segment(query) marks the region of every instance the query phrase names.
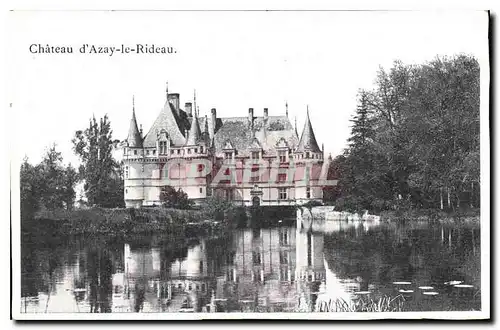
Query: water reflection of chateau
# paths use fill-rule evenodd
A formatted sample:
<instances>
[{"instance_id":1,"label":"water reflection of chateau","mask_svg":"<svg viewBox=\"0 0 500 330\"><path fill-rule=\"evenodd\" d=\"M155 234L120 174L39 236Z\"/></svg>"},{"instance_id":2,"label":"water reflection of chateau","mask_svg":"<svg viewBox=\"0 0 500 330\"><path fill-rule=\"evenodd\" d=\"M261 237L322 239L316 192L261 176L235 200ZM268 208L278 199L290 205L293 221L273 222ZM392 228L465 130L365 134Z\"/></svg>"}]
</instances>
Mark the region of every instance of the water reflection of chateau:
<instances>
[{"instance_id":1,"label":"water reflection of chateau","mask_svg":"<svg viewBox=\"0 0 500 330\"><path fill-rule=\"evenodd\" d=\"M162 259L162 254L157 248L132 250L128 244L124 246L124 271L113 274L113 311L190 311L197 312L220 311L253 311L258 310L295 311L301 301L300 296L309 305L313 302L320 283L326 278L323 257L323 235L297 231L295 228L282 227L269 229L246 229L235 232L230 243L217 259L208 255L211 249L218 249L206 240L202 240L198 245L188 248L185 257L171 261Z\"/></svg>"},{"instance_id":2,"label":"water reflection of chateau","mask_svg":"<svg viewBox=\"0 0 500 330\"><path fill-rule=\"evenodd\" d=\"M123 245L102 251L92 248L80 251L61 272L62 279L58 280L59 286L52 287L49 299L42 298L39 307L47 300L48 310L56 311L61 307L52 305L58 301L64 301L64 310L75 312L172 312L290 311L313 311L318 297L322 297L333 288L335 292L346 288L325 266L323 234L298 230L294 226L263 229L242 229L234 231L232 235L218 239L202 239L186 246L174 245L156 247Z\"/></svg>"},{"instance_id":3,"label":"water reflection of chateau","mask_svg":"<svg viewBox=\"0 0 500 330\"><path fill-rule=\"evenodd\" d=\"M458 248L468 248L476 256L479 233L472 230L459 232L453 228L439 228L431 233L415 228L410 232L396 226L382 231L353 226L343 227L326 235L317 232L285 227L266 229L239 229L228 236L195 240L188 243L169 240L138 245L126 244L86 245L82 248L66 249L50 254L43 250L33 252L32 259L25 258L23 275L22 288L22 312L190 312L273 311L278 312L315 311L320 302L340 298L348 302L355 299L357 291L381 290L384 284L388 283L387 289L393 290L391 282L402 279L421 284L443 282L451 276L463 276L451 269L443 271L440 260L452 260ZM448 258L432 261L430 256L442 255ZM427 266L433 261L437 268Z\"/></svg>"}]
</instances>

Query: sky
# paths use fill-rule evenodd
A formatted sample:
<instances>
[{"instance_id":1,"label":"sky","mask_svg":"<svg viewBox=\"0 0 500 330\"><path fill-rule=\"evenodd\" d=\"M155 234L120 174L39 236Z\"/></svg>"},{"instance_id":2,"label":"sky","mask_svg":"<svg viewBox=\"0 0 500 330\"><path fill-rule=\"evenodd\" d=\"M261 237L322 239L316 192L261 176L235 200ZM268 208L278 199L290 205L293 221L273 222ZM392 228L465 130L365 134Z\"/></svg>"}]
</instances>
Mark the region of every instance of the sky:
<instances>
[{"instance_id":1,"label":"sky","mask_svg":"<svg viewBox=\"0 0 500 330\"><path fill-rule=\"evenodd\" d=\"M218 116L246 116L250 107L254 108L254 115L261 116L265 107L269 108L269 115L284 115L287 101L292 124L297 117L299 135L303 128L307 105L318 143L325 145L325 152L334 156L342 153L350 133L350 119L354 113L359 89L372 88L379 67L389 68L395 59L410 64L424 63L438 56L466 54L478 57L481 65L487 62L487 16L485 12L447 11L419 12L378 12L374 11L316 12L195 12L135 11L45 12L27 11L10 13L8 25L11 32L9 40L7 94L11 109L8 115L12 156L21 160L25 155L33 162L39 162L47 146L56 143L66 162L75 164L79 161L72 151L71 140L76 130L85 129L93 115L99 118L107 114L112 124L114 138L121 140L126 138L132 112L132 96L135 96L136 119L147 133L165 102L165 87L167 80L170 92L180 93L181 105L192 100L195 88L201 116L210 115L210 108L216 108ZM176 54L114 54L78 54L81 44L104 46L136 45L143 44L175 47ZM31 44L73 47L74 54L32 54L29 50Z\"/></svg>"}]
</instances>

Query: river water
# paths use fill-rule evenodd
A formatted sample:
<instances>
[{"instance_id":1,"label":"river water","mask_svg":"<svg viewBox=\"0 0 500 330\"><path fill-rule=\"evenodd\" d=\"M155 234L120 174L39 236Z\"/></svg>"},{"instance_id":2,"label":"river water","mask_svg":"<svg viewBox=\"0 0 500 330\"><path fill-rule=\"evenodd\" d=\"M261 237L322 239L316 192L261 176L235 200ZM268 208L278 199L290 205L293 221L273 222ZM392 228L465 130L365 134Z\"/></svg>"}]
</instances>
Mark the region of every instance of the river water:
<instances>
[{"instance_id":1,"label":"river water","mask_svg":"<svg viewBox=\"0 0 500 330\"><path fill-rule=\"evenodd\" d=\"M408 225L337 222L322 228L297 229L292 223L270 228L247 228L189 238L158 234L131 238L88 237L54 238L40 242L22 242L22 312L35 313L72 312L301 312L319 311L321 304L332 300L353 303L360 299L376 300L384 296L404 300L404 310L424 311L481 310L480 255L480 232L478 227L460 227L414 223Z\"/></svg>"}]
</instances>

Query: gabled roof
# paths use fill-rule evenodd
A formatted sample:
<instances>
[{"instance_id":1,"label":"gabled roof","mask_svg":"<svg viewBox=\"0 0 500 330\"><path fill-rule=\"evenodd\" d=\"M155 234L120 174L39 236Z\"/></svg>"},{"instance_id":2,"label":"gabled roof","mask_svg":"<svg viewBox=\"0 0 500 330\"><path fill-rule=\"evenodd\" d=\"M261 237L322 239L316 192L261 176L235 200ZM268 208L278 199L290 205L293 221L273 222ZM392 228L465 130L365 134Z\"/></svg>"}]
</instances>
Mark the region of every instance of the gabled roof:
<instances>
[{"instance_id":1,"label":"gabled roof","mask_svg":"<svg viewBox=\"0 0 500 330\"><path fill-rule=\"evenodd\" d=\"M262 147L260 143L257 138L253 138L249 147L249 149L262 149Z\"/></svg>"},{"instance_id":2,"label":"gabled roof","mask_svg":"<svg viewBox=\"0 0 500 330\"><path fill-rule=\"evenodd\" d=\"M306 150L316 152L321 152L321 151L316 140L309 116L309 111L307 111L307 115L304 127L297 149L298 152L302 152Z\"/></svg>"},{"instance_id":3,"label":"gabled roof","mask_svg":"<svg viewBox=\"0 0 500 330\"><path fill-rule=\"evenodd\" d=\"M178 116L172 104L167 101L149 131L146 135L143 143L145 148L156 147L157 135L163 128L167 131L173 146L182 146L187 142L183 132L190 127L189 121L185 112L180 110Z\"/></svg>"},{"instance_id":4,"label":"gabled roof","mask_svg":"<svg viewBox=\"0 0 500 330\"><path fill-rule=\"evenodd\" d=\"M228 141L225 141L223 148L225 150L235 149L234 148L234 147L231 141L230 140L226 140Z\"/></svg>"},{"instance_id":5,"label":"gabled roof","mask_svg":"<svg viewBox=\"0 0 500 330\"><path fill-rule=\"evenodd\" d=\"M135 108L133 108L133 112L128 134L127 138L127 142L129 147L142 147L142 137L139 131L136 119L135 112Z\"/></svg>"},{"instance_id":6,"label":"gabled roof","mask_svg":"<svg viewBox=\"0 0 500 330\"><path fill-rule=\"evenodd\" d=\"M192 145L196 145L200 142L201 138L201 131L199 126L198 119L197 115L195 114L192 121L190 130L189 131L186 144L187 145L191 146Z\"/></svg>"},{"instance_id":7,"label":"gabled roof","mask_svg":"<svg viewBox=\"0 0 500 330\"><path fill-rule=\"evenodd\" d=\"M276 147L279 148L287 148L289 147L287 141L282 137L281 137L276 144Z\"/></svg>"}]
</instances>

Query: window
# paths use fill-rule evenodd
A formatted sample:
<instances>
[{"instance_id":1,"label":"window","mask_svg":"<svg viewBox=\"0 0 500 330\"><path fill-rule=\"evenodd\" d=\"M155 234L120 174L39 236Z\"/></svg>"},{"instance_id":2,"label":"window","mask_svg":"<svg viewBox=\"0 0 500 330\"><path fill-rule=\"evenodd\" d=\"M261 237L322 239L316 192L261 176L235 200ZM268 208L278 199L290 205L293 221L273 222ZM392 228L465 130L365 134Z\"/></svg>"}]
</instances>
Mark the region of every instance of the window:
<instances>
[{"instance_id":1,"label":"window","mask_svg":"<svg viewBox=\"0 0 500 330\"><path fill-rule=\"evenodd\" d=\"M200 272L203 272L203 261L199 261L199 264Z\"/></svg>"},{"instance_id":2,"label":"window","mask_svg":"<svg viewBox=\"0 0 500 330\"><path fill-rule=\"evenodd\" d=\"M251 170L251 174L250 178L251 182L256 182L260 181L260 177L259 175L255 175L254 173L259 171L259 167L258 165L256 166L252 166Z\"/></svg>"},{"instance_id":3,"label":"window","mask_svg":"<svg viewBox=\"0 0 500 330\"><path fill-rule=\"evenodd\" d=\"M253 264L256 265L260 265L261 263L261 256L260 251L253 251L252 254Z\"/></svg>"},{"instance_id":4,"label":"window","mask_svg":"<svg viewBox=\"0 0 500 330\"><path fill-rule=\"evenodd\" d=\"M289 243L288 238L288 234L286 230L282 231L280 231L279 240L280 245L288 245Z\"/></svg>"},{"instance_id":5,"label":"window","mask_svg":"<svg viewBox=\"0 0 500 330\"><path fill-rule=\"evenodd\" d=\"M232 159L232 152L226 152L224 153L225 155L225 159Z\"/></svg>"},{"instance_id":6,"label":"window","mask_svg":"<svg viewBox=\"0 0 500 330\"><path fill-rule=\"evenodd\" d=\"M146 154L149 155L150 153L149 149L148 151L147 149Z\"/></svg>"},{"instance_id":7,"label":"window","mask_svg":"<svg viewBox=\"0 0 500 330\"><path fill-rule=\"evenodd\" d=\"M232 269L231 269L229 270L228 270L226 274L227 280L233 282L231 281L235 281L234 273Z\"/></svg>"},{"instance_id":8,"label":"window","mask_svg":"<svg viewBox=\"0 0 500 330\"><path fill-rule=\"evenodd\" d=\"M233 194L231 189L227 189L226 191L225 189L225 194L226 200L230 201L231 200L233 199Z\"/></svg>"},{"instance_id":9,"label":"window","mask_svg":"<svg viewBox=\"0 0 500 330\"><path fill-rule=\"evenodd\" d=\"M225 259L227 265L234 265L235 253L234 251L232 251L228 252L225 256L226 261Z\"/></svg>"},{"instance_id":10,"label":"window","mask_svg":"<svg viewBox=\"0 0 500 330\"><path fill-rule=\"evenodd\" d=\"M129 167L127 166L125 166L125 178L128 178L129 176Z\"/></svg>"},{"instance_id":11,"label":"window","mask_svg":"<svg viewBox=\"0 0 500 330\"><path fill-rule=\"evenodd\" d=\"M287 174L285 173L278 173L278 182L286 182L287 180Z\"/></svg>"},{"instance_id":12,"label":"window","mask_svg":"<svg viewBox=\"0 0 500 330\"><path fill-rule=\"evenodd\" d=\"M203 153L204 151L204 149L202 145L200 148L200 153Z\"/></svg>"},{"instance_id":13,"label":"window","mask_svg":"<svg viewBox=\"0 0 500 330\"><path fill-rule=\"evenodd\" d=\"M198 149L196 147L194 150L194 153L198 153Z\"/></svg>"},{"instance_id":14,"label":"window","mask_svg":"<svg viewBox=\"0 0 500 330\"><path fill-rule=\"evenodd\" d=\"M163 155L167 153L167 141L160 141L159 144L159 154Z\"/></svg>"},{"instance_id":15,"label":"window","mask_svg":"<svg viewBox=\"0 0 500 330\"><path fill-rule=\"evenodd\" d=\"M280 271L280 277L282 281L288 280L289 274L289 272L287 268L281 268Z\"/></svg>"},{"instance_id":16,"label":"window","mask_svg":"<svg viewBox=\"0 0 500 330\"><path fill-rule=\"evenodd\" d=\"M278 198L281 200L286 200L287 198L287 189L285 188L278 188Z\"/></svg>"},{"instance_id":17,"label":"window","mask_svg":"<svg viewBox=\"0 0 500 330\"><path fill-rule=\"evenodd\" d=\"M191 149L190 148L187 150L189 155L190 153L191 155Z\"/></svg>"},{"instance_id":18,"label":"window","mask_svg":"<svg viewBox=\"0 0 500 330\"><path fill-rule=\"evenodd\" d=\"M134 150L134 155L137 155L137 150Z\"/></svg>"},{"instance_id":19,"label":"window","mask_svg":"<svg viewBox=\"0 0 500 330\"><path fill-rule=\"evenodd\" d=\"M280 163L285 163L287 160L287 152L285 150L281 150L278 152L279 158Z\"/></svg>"},{"instance_id":20,"label":"window","mask_svg":"<svg viewBox=\"0 0 500 330\"><path fill-rule=\"evenodd\" d=\"M171 150L170 153L171 154L173 155L174 154L174 150Z\"/></svg>"},{"instance_id":21,"label":"window","mask_svg":"<svg viewBox=\"0 0 500 330\"><path fill-rule=\"evenodd\" d=\"M306 198L309 198L307 199L311 198L311 189L312 188L308 187L306 189Z\"/></svg>"},{"instance_id":22,"label":"window","mask_svg":"<svg viewBox=\"0 0 500 330\"><path fill-rule=\"evenodd\" d=\"M306 152L306 157L304 158L309 159L310 157L310 156L309 152Z\"/></svg>"},{"instance_id":23,"label":"window","mask_svg":"<svg viewBox=\"0 0 500 330\"><path fill-rule=\"evenodd\" d=\"M152 150L153 155L155 155L156 154L156 150Z\"/></svg>"},{"instance_id":24,"label":"window","mask_svg":"<svg viewBox=\"0 0 500 330\"><path fill-rule=\"evenodd\" d=\"M204 193L203 192L203 188L200 187L199 190L200 194Z\"/></svg>"},{"instance_id":25,"label":"window","mask_svg":"<svg viewBox=\"0 0 500 330\"><path fill-rule=\"evenodd\" d=\"M202 172L204 167L204 165L202 164L198 164L197 166L197 170L198 172Z\"/></svg>"},{"instance_id":26,"label":"window","mask_svg":"<svg viewBox=\"0 0 500 330\"><path fill-rule=\"evenodd\" d=\"M287 251L280 251L279 255L280 259L280 264L288 264L289 260L289 252Z\"/></svg>"},{"instance_id":27,"label":"window","mask_svg":"<svg viewBox=\"0 0 500 330\"><path fill-rule=\"evenodd\" d=\"M252 151L254 152L251 152L251 159L256 160L258 160L260 157L260 152L256 151Z\"/></svg>"}]
</instances>

